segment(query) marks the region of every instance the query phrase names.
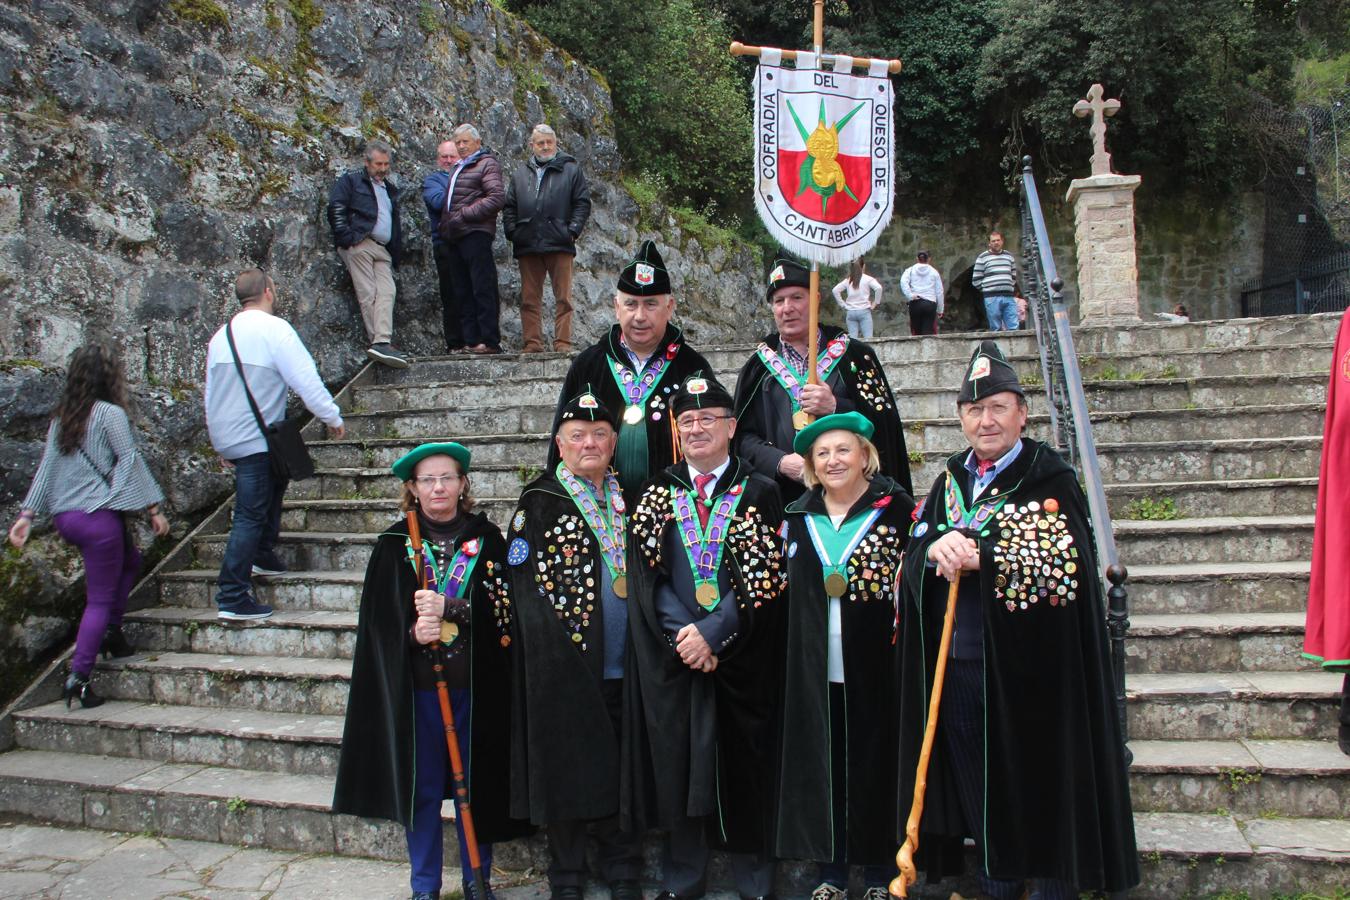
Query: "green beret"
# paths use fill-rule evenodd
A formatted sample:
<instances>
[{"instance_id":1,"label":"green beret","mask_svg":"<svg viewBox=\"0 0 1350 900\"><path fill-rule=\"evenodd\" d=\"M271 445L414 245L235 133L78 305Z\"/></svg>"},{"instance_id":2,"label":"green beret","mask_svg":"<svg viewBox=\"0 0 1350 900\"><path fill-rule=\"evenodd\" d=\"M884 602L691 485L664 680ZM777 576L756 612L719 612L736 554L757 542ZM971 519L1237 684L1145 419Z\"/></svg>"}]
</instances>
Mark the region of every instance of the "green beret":
<instances>
[{"instance_id":1,"label":"green beret","mask_svg":"<svg viewBox=\"0 0 1350 900\"><path fill-rule=\"evenodd\" d=\"M823 433L834 430L845 430L870 440L875 430L873 423L860 413L855 411L844 413L836 413L817 419L798 432L793 442L793 450L800 455L806 455L814 441Z\"/></svg>"},{"instance_id":2,"label":"green beret","mask_svg":"<svg viewBox=\"0 0 1350 900\"><path fill-rule=\"evenodd\" d=\"M392 464L391 471L402 481L411 480L417 463L431 455L448 455L459 463L461 474L468 474L470 466L471 454L470 450L457 442L424 443L405 454Z\"/></svg>"}]
</instances>

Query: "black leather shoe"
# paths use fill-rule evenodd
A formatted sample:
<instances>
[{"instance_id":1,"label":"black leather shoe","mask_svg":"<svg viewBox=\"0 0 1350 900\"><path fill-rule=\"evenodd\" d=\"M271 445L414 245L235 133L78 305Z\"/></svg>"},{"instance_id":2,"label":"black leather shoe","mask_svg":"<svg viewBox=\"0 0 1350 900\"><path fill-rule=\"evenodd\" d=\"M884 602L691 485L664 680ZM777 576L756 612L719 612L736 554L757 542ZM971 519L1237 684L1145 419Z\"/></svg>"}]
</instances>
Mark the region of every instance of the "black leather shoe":
<instances>
[{"instance_id":1,"label":"black leather shoe","mask_svg":"<svg viewBox=\"0 0 1350 900\"><path fill-rule=\"evenodd\" d=\"M610 883L611 900L643 900L641 887L637 879L620 879Z\"/></svg>"},{"instance_id":2,"label":"black leather shoe","mask_svg":"<svg viewBox=\"0 0 1350 900\"><path fill-rule=\"evenodd\" d=\"M82 708L97 707L103 703L104 699L95 693L90 683L89 676L71 672L64 684L63 691L63 698L68 710L71 706L73 700L78 700Z\"/></svg>"},{"instance_id":3,"label":"black leather shoe","mask_svg":"<svg viewBox=\"0 0 1350 900\"><path fill-rule=\"evenodd\" d=\"M101 647L101 654L105 660L112 658L124 658L134 655L135 651L127 639L120 625L110 625L107 629Z\"/></svg>"},{"instance_id":4,"label":"black leather shoe","mask_svg":"<svg viewBox=\"0 0 1350 900\"><path fill-rule=\"evenodd\" d=\"M583 889L579 886L571 885L551 887L550 900L582 900L583 896Z\"/></svg>"}]
</instances>

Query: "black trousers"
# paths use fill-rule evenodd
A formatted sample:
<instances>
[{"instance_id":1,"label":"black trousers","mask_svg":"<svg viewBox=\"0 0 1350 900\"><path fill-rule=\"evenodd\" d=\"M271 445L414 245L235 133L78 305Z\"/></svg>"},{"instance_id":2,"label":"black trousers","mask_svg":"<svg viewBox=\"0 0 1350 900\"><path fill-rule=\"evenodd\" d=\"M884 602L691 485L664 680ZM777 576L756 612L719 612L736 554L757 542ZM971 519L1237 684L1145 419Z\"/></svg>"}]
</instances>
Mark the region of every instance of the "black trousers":
<instances>
[{"instance_id":1,"label":"black trousers","mask_svg":"<svg viewBox=\"0 0 1350 900\"><path fill-rule=\"evenodd\" d=\"M908 310L910 322L911 335L932 335L937 333L937 305L935 301L919 298L908 302Z\"/></svg>"},{"instance_id":2,"label":"black trousers","mask_svg":"<svg viewBox=\"0 0 1350 900\"><path fill-rule=\"evenodd\" d=\"M497 269L492 250L493 235L474 231L449 245L450 275L458 309L463 340L465 344L472 346L483 344L493 349L500 349L499 315L500 311L497 278Z\"/></svg>"},{"instance_id":3,"label":"black trousers","mask_svg":"<svg viewBox=\"0 0 1350 900\"><path fill-rule=\"evenodd\" d=\"M597 863L602 878L611 885L616 881L640 879L642 866L642 836L623 831L619 825L618 813L612 816L592 821L574 820L551 823L546 827L551 858L548 875L551 888L585 885L587 871L586 856L588 825L597 842ZM602 690L615 733L621 733L622 717L622 679L607 679L602 682Z\"/></svg>"},{"instance_id":4,"label":"black trousers","mask_svg":"<svg viewBox=\"0 0 1350 900\"><path fill-rule=\"evenodd\" d=\"M452 275L451 251L444 243L439 241L433 244L433 255L437 271L439 292L442 308L443 331L448 351L453 351L461 348L465 345L462 333L458 300L454 288L454 279Z\"/></svg>"}]
</instances>

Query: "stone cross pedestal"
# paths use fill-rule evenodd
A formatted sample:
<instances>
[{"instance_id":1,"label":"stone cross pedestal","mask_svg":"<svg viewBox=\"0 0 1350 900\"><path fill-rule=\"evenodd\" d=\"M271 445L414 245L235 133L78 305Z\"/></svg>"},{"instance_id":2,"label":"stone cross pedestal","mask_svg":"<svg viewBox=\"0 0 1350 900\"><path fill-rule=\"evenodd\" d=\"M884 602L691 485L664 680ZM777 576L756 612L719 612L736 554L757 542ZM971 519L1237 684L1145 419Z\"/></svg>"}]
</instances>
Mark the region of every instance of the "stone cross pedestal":
<instances>
[{"instance_id":1,"label":"stone cross pedestal","mask_svg":"<svg viewBox=\"0 0 1350 900\"><path fill-rule=\"evenodd\" d=\"M1092 176L1071 181L1066 200L1074 207L1078 273L1080 322L1139 321L1139 312L1133 194L1141 182L1141 176L1113 174L1110 170L1110 156L1105 147L1106 117L1113 115L1122 106L1118 100L1103 100L1103 86L1094 83L1086 99L1075 104L1074 113L1081 118L1091 113L1094 150L1092 157Z\"/></svg>"}]
</instances>

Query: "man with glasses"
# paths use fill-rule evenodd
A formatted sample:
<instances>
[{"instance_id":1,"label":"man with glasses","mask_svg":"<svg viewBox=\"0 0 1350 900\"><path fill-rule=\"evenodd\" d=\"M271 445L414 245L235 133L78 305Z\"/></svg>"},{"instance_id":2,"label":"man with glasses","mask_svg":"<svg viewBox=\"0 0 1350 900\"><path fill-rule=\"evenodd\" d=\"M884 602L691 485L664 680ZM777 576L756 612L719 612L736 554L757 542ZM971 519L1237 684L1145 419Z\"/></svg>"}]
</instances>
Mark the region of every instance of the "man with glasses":
<instances>
[{"instance_id":1,"label":"man with glasses","mask_svg":"<svg viewBox=\"0 0 1350 900\"><path fill-rule=\"evenodd\" d=\"M778 259L769 274L767 296L777 329L766 336L741 369L736 388L735 407L739 420L736 451L760 473L776 480L786 505L804 493L802 456L792 451L794 437L812 420L832 413L858 411L874 425L873 441L879 453L882 473L894 478L907 493L913 494L902 423L884 371L874 349L835 326L820 324L817 335L819 384L808 383L806 372L809 358L809 270L790 259Z\"/></svg>"},{"instance_id":2,"label":"man with glasses","mask_svg":"<svg viewBox=\"0 0 1350 900\"><path fill-rule=\"evenodd\" d=\"M512 816L546 828L551 858L548 874L553 900L581 900L586 876L587 829L592 831L598 845L597 861L614 900L640 900L641 836L619 826L620 742L625 730L624 691L628 623L625 501L609 464L617 441L614 417L592 392L585 391L569 400L560 411L553 441L560 459L524 489L508 533L507 566L508 588L497 604L498 623L513 659Z\"/></svg>"},{"instance_id":3,"label":"man with glasses","mask_svg":"<svg viewBox=\"0 0 1350 900\"><path fill-rule=\"evenodd\" d=\"M704 895L711 845L729 850L734 881L743 899L772 896L774 862L767 852L771 806L772 718L778 653L774 638L784 575L780 537L783 512L776 485L729 452L736 426L731 395L711 376L700 373L686 380L670 402L684 459L659 472L646 487L631 517L628 566L633 612L629 623L634 665L629 680L630 708L644 712L632 719L624 770L634 774L625 805L639 830L655 826L665 831L660 900L690 900Z\"/></svg>"},{"instance_id":4,"label":"man with glasses","mask_svg":"<svg viewBox=\"0 0 1350 900\"><path fill-rule=\"evenodd\" d=\"M900 720L902 805L912 798L949 588L959 578L955 618L930 765L919 845L926 852L928 878L943 878L944 860L960 865L964 836L975 839L981 894L1000 900L1069 900L1087 892L1123 892L1140 881L1122 739L1112 695L1101 579L1086 500L1072 468L1047 444L1021 436L1027 422L1027 402L1017 376L993 341L985 341L973 352L956 403L968 447L952 455L915 517L902 567Z\"/></svg>"},{"instance_id":5,"label":"man with glasses","mask_svg":"<svg viewBox=\"0 0 1350 900\"><path fill-rule=\"evenodd\" d=\"M676 304L664 262L654 243L647 240L619 276L614 305L617 322L598 342L580 353L573 362L561 390L554 424L556 432L565 403L584 390L590 390L617 417L619 436L614 462L626 500L634 503L643 484L653 474L675 462L677 447L670 406L673 392L685 378L697 371L712 371L705 358L685 343L681 330L670 323ZM557 448L551 448L547 465L554 466L559 458Z\"/></svg>"}]
</instances>

